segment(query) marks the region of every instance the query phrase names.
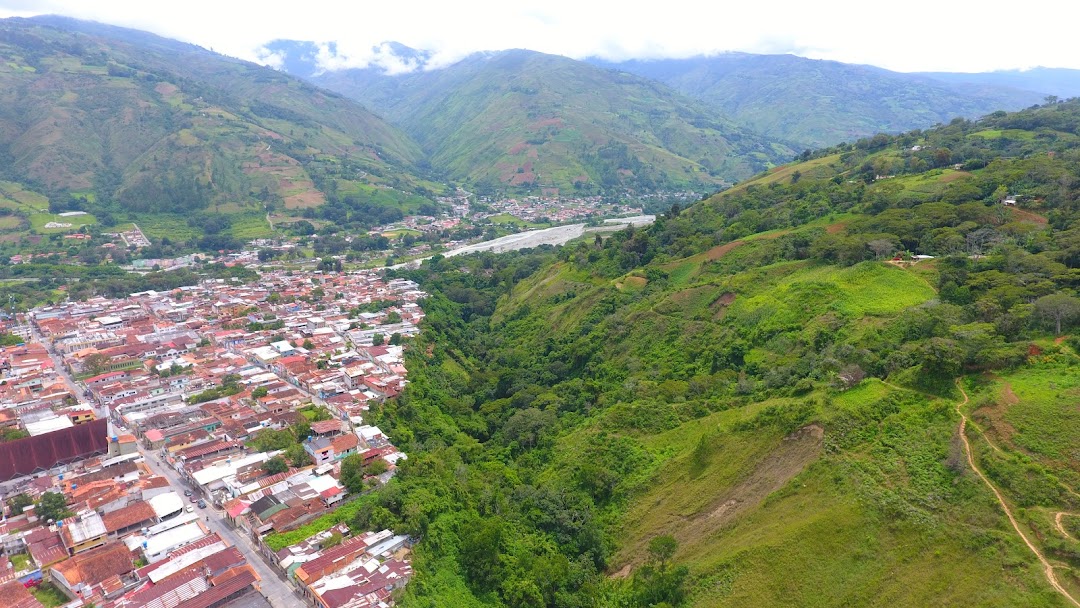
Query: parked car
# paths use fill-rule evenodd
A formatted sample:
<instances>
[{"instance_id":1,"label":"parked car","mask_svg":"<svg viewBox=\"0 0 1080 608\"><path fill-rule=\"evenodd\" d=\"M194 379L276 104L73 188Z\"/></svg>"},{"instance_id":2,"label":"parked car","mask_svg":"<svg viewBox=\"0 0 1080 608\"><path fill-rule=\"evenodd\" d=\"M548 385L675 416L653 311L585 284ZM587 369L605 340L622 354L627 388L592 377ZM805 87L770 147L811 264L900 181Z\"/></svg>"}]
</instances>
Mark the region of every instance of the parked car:
<instances>
[{"instance_id":1,"label":"parked car","mask_svg":"<svg viewBox=\"0 0 1080 608\"><path fill-rule=\"evenodd\" d=\"M206 507L206 503L205 500L200 499L197 504L198 507L200 508L204 508Z\"/></svg>"},{"instance_id":2,"label":"parked car","mask_svg":"<svg viewBox=\"0 0 1080 608\"><path fill-rule=\"evenodd\" d=\"M194 511L194 507L190 505L186 507L186 512L191 513Z\"/></svg>"},{"instance_id":3,"label":"parked car","mask_svg":"<svg viewBox=\"0 0 1080 608\"><path fill-rule=\"evenodd\" d=\"M193 495L193 492L189 489L185 489L184 491L184 495L189 497Z\"/></svg>"},{"instance_id":4,"label":"parked car","mask_svg":"<svg viewBox=\"0 0 1080 608\"><path fill-rule=\"evenodd\" d=\"M200 500L199 498L195 496L191 496L189 500L191 504L192 503L193 504L199 501Z\"/></svg>"}]
</instances>

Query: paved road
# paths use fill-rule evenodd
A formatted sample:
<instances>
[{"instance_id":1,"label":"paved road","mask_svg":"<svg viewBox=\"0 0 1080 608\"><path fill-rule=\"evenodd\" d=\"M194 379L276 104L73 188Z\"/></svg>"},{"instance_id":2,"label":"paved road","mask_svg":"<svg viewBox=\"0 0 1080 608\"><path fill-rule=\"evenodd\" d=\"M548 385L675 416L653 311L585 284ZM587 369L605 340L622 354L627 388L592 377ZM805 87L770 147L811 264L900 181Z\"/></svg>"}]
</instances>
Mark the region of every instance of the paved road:
<instances>
[{"instance_id":1,"label":"paved road","mask_svg":"<svg viewBox=\"0 0 1080 608\"><path fill-rule=\"evenodd\" d=\"M73 377L66 369L62 356L55 352L51 344L42 338L32 323L30 324L32 339L45 347L54 364L55 370L64 380L69 389L75 394L76 398L79 402L84 402L91 403L95 415L100 418L108 414L103 408L99 408L96 403L92 403L84 397L86 388Z\"/></svg>"},{"instance_id":2,"label":"paved road","mask_svg":"<svg viewBox=\"0 0 1080 608\"><path fill-rule=\"evenodd\" d=\"M250 539L244 534L237 531L222 518L222 514L211 508L196 510L204 514L204 523L212 530L240 550L261 578L260 590L274 608L290 608L307 605L307 602L266 563L261 553L255 549ZM140 446L147 463L150 468L167 479L178 492L190 487L181 480L178 473L159 459L157 455L144 450Z\"/></svg>"}]
</instances>

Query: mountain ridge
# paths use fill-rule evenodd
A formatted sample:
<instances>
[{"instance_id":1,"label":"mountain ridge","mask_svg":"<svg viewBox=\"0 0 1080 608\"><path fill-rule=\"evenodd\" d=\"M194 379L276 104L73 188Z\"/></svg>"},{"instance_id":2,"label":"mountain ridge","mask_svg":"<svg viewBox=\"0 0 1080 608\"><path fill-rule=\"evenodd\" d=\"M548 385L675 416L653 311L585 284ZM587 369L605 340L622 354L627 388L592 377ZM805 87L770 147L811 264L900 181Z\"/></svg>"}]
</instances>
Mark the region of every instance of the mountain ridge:
<instances>
[{"instance_id":1,"label":"mountain ridge","mask_svg":"<svg viewBox=\"0 0 1080 608\"><path fill-rule=\"evenodd\" d=\"M762 138L658 83L626 74L617 74L563 57L521 49L474 54L450 66L389 76L377 68L321 71L310 66L303 70L312 82L360 101L404 129L430 154L432 165L446 169L451 178L468 180L493 187L529 185L586 191L627 186L640 189L716 188L723 183L741 179L790 155L791 148L779 142ZM266 49L286 56L289 65L295 65L296 53L312 48L304 43L277 41Z\"/></svg>"},{"instance_id":2,"label":"mountain ridge","mask_svg":"<svg viewBox=\"0 0 1080 608\"><path fill-rule=\"evenodd\" d=\"M88 198L99 211L178 212L223 207L265 212L266 205L290 210L318 204L325 198L318 182L336 179L412 189L421 182L416 166L423 154L410 138L355 102L269 68L225 57L199 47L134 30L58 17L0 20L1 83L0 148L12 160L5 167L5 178L30 184L61 202L67 194Z\"/></svg>"}]
</instances>

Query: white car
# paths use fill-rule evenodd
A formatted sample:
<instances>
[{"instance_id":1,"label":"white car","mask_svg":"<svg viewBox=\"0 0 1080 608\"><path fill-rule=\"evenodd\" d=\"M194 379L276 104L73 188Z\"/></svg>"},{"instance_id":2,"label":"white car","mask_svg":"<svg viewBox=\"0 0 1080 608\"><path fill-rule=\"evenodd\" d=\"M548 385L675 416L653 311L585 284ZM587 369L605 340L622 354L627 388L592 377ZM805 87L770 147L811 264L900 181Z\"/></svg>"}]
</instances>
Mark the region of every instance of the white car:
<instances>
[{"instance_id":1,"label":"white car","mask_svg":"<svg viewBox=\"0 0 1080 608\"><path fill-rule=\"evenodd\" d=\"M186 512L188 513L192 513L194 511L194 507L192 505L188 505L186 508Z\"/></svg>"}]
</instances>

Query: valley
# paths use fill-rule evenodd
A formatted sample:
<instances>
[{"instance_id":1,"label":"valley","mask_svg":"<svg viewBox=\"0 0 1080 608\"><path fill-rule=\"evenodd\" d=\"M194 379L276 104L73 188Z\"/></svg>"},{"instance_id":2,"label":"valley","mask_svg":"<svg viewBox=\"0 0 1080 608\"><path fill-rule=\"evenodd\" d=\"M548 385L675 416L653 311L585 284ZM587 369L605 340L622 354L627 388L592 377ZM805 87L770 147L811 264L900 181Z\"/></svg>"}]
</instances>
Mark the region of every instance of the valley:
<instances>
[{"instance_id":1,"label":"valley","mask_svg":"<svg viewBox=\"0 0 1080 608\"><path fill-rule=\"evenodd\" d=\"M15 606L219 608L312 605L328 608L611 608L1080 606L1080 107L1073 70L1042 68L981 73L903 72L789 55L734 53L661 58L581 59L522 49L469 52L445 61L438 52L384 42L359 62L345 44L280 39L264 43L262 66L146 32L57 16L0 19L0 493L0 596Z\"/></svg>"}]
</instances>

